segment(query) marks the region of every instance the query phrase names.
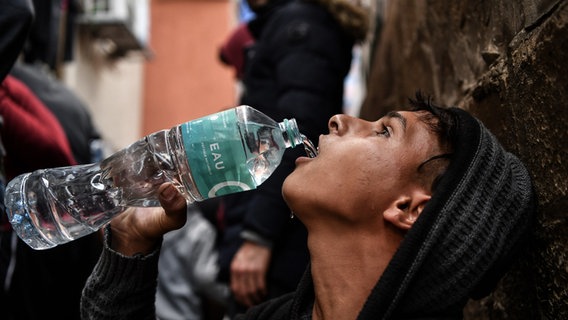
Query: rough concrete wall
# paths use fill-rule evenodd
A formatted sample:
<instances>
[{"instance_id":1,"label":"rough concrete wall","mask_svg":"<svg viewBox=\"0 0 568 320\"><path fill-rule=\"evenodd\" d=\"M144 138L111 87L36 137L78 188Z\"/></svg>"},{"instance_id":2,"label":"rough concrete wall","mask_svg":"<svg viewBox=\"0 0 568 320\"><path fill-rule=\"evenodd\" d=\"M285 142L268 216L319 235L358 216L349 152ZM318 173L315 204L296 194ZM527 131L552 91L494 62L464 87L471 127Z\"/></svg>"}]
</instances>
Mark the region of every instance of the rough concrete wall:
<instances>
[{"instance_id":1,"label":"rough concrete wall","mask_svg":"<svg viewBox=\"0 0 568 320\"><path fill-rule=\"evenodd\" d=\"M527 165L533 176L540 203L534 241L492 295L484 300L470 303L466 309L466 319L568 319L568 57L568 2L556 0L530 1L431 0L427 1L390 0L369 80L368 95L361 109L361 118L375 119L387 111L406 105L407 100L418 88L432 95L438 104L458 106L471 111L487 125L509 150L518 155Z\"/></svg>"}]
</instances>

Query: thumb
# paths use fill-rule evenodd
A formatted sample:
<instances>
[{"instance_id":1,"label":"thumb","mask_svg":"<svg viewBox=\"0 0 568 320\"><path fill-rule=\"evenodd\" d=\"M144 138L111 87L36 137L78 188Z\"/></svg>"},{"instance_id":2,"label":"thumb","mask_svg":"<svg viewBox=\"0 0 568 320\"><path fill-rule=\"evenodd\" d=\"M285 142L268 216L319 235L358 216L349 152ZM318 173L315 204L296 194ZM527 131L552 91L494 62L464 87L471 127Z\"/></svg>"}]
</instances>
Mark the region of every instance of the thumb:
<instances>
[{"instance_id":1,"label":"thumb","mask_svg":"<svg viewBox=\"0 0 568 320\"><path fill-rule=\"evenodd\" d=\"M163 223L163 227L168 230L173 230L181 228L185 224L187 216L187 200L172 183L164 183L158 188L159 200L161 205L165 211L165 217Z\"/></svg>"}]
</instances>

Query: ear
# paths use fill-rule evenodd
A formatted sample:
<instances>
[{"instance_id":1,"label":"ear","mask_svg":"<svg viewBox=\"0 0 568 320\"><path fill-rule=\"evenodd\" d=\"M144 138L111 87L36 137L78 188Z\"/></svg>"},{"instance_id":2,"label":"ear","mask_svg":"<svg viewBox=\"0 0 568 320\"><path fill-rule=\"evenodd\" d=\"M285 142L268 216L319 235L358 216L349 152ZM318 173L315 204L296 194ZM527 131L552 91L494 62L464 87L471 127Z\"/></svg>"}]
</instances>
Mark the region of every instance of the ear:
<instances>
[{"instance_id":1,"label":"ear","mask_svg":"<svg viewBox=\"0 0 568 320\"><path fill-rule=\"evenodd\" d=\"M432 195L419 187L408 194L401 195L394 201L391 204L383 213L384 219L390 222L398 228L405 231L411 228L414 223L418 218L431 196Z\"/></svg>"}]
</instances>

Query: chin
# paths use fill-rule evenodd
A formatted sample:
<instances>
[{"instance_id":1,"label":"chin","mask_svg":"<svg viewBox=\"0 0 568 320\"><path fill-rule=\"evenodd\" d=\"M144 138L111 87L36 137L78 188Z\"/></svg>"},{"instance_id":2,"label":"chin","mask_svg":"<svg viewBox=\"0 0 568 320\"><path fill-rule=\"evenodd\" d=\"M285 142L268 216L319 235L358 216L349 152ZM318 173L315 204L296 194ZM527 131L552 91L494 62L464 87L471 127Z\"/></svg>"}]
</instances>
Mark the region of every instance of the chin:
<instances>
[{"instance_id":1,"label":"chin","mask_svg":"<svg viewBox=\"0 0 568 320\"><path fill-rule=\"evenodd\" d=\"M287 204L289 205L288 202L288 197L290 193L290 187L288 182L290 177L289 175L284 181L282 187L282 195Z\"/></svg>"},{"instance_id":2,"label":"chin","mask_svg":"<svg viewBox=\"0 0 568 320\"><path fill-rule=\"evenodd\" d=\"M301 188L297 185L294 182L295 178L294 180L293 174L295 173L293 173L287 177L284 182L282 186L282 195L284 200L288 206L291 210L294 210L294 204L298 201L294 199L298 199L297 198Z\"/></svg>"},{"instance_id":3,"label":"chin","mask_svg":"<svg viewBox=\"0 0 568 320\"><path fill-rule=\"evenodd\" d=\"M309 208L313 207L314 201L312 193L308 191L309 189L307 181L303 177L299 175L294 176L290 175L285 180L282 187L282 195L285 202L290 210L303 222L303 220L299 217Z\"/></svg>"}]
</instances>

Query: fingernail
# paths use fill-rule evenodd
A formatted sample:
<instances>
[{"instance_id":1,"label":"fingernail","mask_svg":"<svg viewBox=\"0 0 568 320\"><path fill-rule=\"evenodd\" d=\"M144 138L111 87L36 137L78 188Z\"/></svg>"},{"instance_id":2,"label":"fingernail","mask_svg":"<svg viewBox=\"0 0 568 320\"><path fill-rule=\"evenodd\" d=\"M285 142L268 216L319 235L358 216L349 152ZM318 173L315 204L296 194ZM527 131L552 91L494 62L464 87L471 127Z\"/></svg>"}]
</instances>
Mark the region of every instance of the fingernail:
<instances>
[{"instance_id":1,"label":"fingernail","mask_svg":"<svg viewBox=\"0 0 568 320\"><path fill-rule=\"evenodd\" d=\"M168 201L173 199L175 197L176 191L174 186L172 185L170 185L168 186L162 190L161 195L163 199Z\"/></svg>"}]
</instances>

